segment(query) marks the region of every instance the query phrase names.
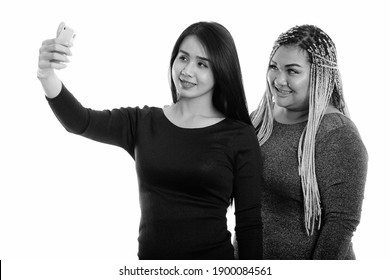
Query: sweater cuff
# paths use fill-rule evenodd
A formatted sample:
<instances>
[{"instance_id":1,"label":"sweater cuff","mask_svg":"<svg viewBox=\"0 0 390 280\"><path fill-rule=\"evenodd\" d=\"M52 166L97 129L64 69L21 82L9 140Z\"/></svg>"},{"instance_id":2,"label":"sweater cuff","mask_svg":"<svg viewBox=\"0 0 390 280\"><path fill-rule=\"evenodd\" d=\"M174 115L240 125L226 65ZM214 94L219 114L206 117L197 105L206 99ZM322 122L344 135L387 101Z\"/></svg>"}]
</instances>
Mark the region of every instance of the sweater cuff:
<instances>
[{"instance_id":1,"label":"sweater cuff","mask_svg":"<svg viewBox=\"0 0 390 280\"><path fill-rule=\"evenodd\" d=\"M47 101L48 101L50 105L51 104L55 103L63 98L63 96L69 94L69 92L62 82L61 83L61 90L59 94L55 97L54 98L50 98L46 96L45 97Z\"/></svg>"}]
</instances>

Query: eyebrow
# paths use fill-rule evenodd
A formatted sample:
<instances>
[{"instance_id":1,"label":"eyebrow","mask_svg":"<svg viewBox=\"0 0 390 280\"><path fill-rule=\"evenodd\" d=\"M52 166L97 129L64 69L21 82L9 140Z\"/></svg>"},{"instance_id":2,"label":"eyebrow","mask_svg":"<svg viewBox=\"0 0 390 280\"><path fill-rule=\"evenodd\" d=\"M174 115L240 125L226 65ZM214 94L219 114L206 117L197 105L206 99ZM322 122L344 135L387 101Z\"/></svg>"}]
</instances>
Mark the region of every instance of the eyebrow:
<instances>
[{"instance_id":1,"label":"eyebrow","mask_svg":"<svg viewBox=\"0 0 390 280\"><path fill-rule=\"evenodd\" d=\"M210 62L211 62L208 58L197 56L196 57L196 58ZM186 55L189 56L191 55L187 52L182 50L179 50L179 52L181 52Z\"/></svg>"},{"instance_id":2,"label":"eyebrow","mask_svg":"<svg viewBox=\"0 0 390 280\"><path fill-rule=\"evenodd\" d=\"M294 63L290 64L285 65L285 67L295 67L293 66L303 68L301 65ZM271 62L275 63L277 66L277 63L275 61L271 60Z\"/></svg>"}]
</instances>

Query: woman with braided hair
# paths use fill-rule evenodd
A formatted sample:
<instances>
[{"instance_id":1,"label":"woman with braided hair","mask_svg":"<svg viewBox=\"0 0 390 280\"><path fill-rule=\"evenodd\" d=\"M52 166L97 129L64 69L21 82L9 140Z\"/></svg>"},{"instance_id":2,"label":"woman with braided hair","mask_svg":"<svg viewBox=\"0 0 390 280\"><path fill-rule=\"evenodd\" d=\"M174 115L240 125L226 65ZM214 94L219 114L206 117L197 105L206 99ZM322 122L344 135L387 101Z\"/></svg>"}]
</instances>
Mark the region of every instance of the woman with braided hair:
<instances>
[{"instance_id":1,"label":"woman with braided hair","mask_svg":"<svg viewBox=\"0 0 390 280\"><path fill-rule=\"evenodd\" d=\"M262 208L264 259L355 259L351 239L360 219L367 169L368 156L356 126L351 120L344 100L341 80L338 68L335 45L329 36L318 27L310 25L300 25L292 28L279 36L271 52L267 77L267 88L258 108L251 115L261 149L261 159L264 170L265 189L262 199Z\"/></svg>"}]
</instances>

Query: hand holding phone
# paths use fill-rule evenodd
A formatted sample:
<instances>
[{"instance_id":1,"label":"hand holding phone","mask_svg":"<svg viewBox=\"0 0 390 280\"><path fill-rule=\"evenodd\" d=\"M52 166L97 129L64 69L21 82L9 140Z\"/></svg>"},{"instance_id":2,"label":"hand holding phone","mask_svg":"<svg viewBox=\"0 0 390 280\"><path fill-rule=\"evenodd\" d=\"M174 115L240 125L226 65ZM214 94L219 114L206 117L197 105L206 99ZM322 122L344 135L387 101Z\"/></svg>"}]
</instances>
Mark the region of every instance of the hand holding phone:
<instances>
[{"instance_id":1,"label":"hand holding phone","mask_svg":"<svg viewBox=\"0 0 390 280\"><path fill-rule=\"evenodd\" d=\"M71 28L67 26L64 22L61 22L57 30L56 38L54 41L53 39L45 40L42 44L40 51L38 66L38 71L37 76L42 81L50 77L54 77L54 69L58 70L66 67L66 63L69 62L68 55L72 55L69 49L73 44L73 41L75 37L75 31ZM53 44L57 44L57 46L53 48Z\"/></svg>"},{"instance_id":2,"label":"hand holding phone","mask_svg":"<svg viewBox=\"0 0 390 280\"><path fill-rule=\"evenodd\" d=\"M65 22L61 22L58 27L57 32L57 39L59 43L69 44L73 44L73 41L76 35L75 31L64 23Z\"/></svg>"}]
</instances>

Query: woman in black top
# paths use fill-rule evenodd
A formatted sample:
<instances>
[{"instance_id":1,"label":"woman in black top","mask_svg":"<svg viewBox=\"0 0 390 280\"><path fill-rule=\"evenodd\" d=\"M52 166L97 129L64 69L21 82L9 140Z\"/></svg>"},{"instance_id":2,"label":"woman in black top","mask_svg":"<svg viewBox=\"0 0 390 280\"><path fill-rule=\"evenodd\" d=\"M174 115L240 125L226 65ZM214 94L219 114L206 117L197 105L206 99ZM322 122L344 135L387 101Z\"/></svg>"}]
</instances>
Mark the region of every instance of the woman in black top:
<instances>
[{"instance_id":1,"label":"woman in black top","mask_svg":"<svg viewBox=\"0 0 390 280\"><path fill-rule=\"evenodd\" d=\"M138 255L140 259L234 259L231 235L227 228L226 211L233 199L235 205L236 227L239 255L240 259L260 259L262 255L262 234L260 208L261 177L260 172L260 152L247 109L239 62L234 42L228 30L218 23L210 22L198 22L185 29L174 46L170 62L170 75L173 104L165 108L145 107L131 107L100 111L87 109L81 105L62 83L53 70L65 68L70 45L54 39L44 41L40 50L38 75L51 108L61 123L68 131L101 142L119 146L128 152L135 160L139 186L141 217L139 232L139 250Z\"/></svg>"}]
</instances>

